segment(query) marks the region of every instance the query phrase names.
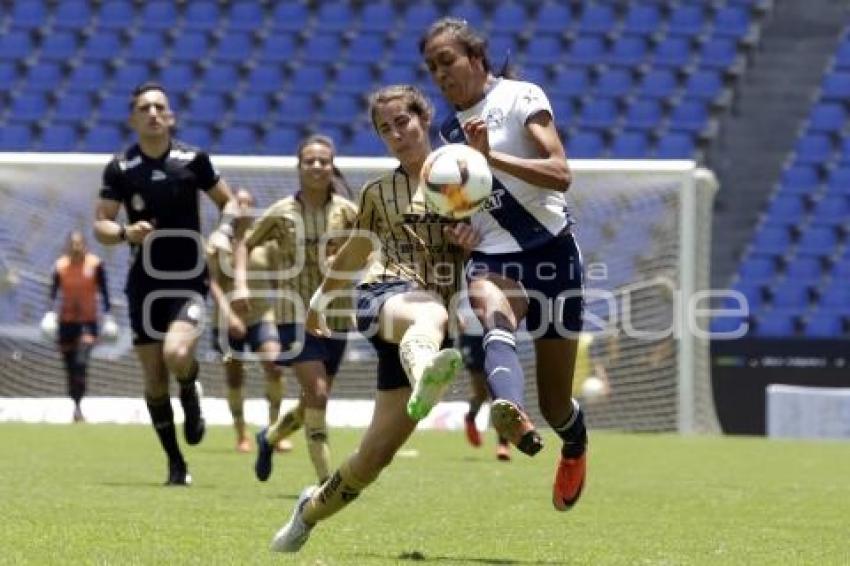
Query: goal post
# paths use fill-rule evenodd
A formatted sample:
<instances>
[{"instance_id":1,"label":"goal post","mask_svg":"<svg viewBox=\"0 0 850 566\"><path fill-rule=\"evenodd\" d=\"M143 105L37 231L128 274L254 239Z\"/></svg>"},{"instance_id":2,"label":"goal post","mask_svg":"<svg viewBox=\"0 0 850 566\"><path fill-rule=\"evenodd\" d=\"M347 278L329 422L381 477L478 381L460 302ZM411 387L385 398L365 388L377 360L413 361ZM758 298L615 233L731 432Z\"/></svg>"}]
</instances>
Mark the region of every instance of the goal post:
<instances>
[{"instance_id":1,"label":"goal post","mask_svg":"<svg viewBox=\"0 0 850 566\"><path fill-rule=\"evenodd\" d=\"M708 326L694 311L694 298L709 287L712 202L718 185L711 174L691 161L570 160L574 181L567 195L585 265L587 332L594 334L590 357L605 369L610 388L606 397L586 400L587 417L591 427L642 431L717 432L718 428L711 386L708 337L700 331ZM89 234L102 171L110 155L82 154L0 153L0 204L6 217L0 227L0 302L4 313L0 318L0 397L43 397L64 395L64 375L54 348L38 337L37 324L46 302L49 270L71 228L82 228ZM299 188L295 157L212 156L213 163L233 188L246 187L254 193L258 206L265 207ZM112 347L100 347L91 368L89 395L139 397L141 373L127 339ZM366 341L354 337L331 396L341 399L372 399L375 391L374 358ZM126 310L122 291L128 258L125 246L103 248L90 239L90 247L106 261L118 318L126 328ZM393 158L337 157L336 162L356 194L364 183L398 165ZM526 373L527 405L535 421L544 422L537 409L534 348L521 332L518 348ZM223 398L225 381L205 336L199 344L206 392ZM448 401L462 401L468 397L468 379L460 378L449 393ZM203 202L202 215L206 232L214 225L217 213L210 202ZM262 398L262 379L247 379L246 395ZM294 379L288 376L290 397L297 389Z\"/></svg>"}]
</instances>

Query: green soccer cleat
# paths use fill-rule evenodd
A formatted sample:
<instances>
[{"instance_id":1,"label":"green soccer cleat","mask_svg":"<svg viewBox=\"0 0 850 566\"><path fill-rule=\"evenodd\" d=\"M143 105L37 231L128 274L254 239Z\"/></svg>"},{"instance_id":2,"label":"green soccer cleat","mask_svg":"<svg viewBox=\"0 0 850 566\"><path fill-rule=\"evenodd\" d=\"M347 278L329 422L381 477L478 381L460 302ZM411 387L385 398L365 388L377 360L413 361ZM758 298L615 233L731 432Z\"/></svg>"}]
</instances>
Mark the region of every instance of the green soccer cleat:
<instances>
[{"instance_id":1,"label":"green soccer cleat","mask_svg":"<svg viewBox=\"0 0 850 566\"><path fill-rule=\"evenodd\" d=\"M433 408L440 400L448 387L454 379L462 366L462 354L454 348L446 348L437 353L431 361L430 365L425 369L420 380L415 384L407 405L407 414L415 421L421 420L427 416Z\"/></svg>"}]
</instances>

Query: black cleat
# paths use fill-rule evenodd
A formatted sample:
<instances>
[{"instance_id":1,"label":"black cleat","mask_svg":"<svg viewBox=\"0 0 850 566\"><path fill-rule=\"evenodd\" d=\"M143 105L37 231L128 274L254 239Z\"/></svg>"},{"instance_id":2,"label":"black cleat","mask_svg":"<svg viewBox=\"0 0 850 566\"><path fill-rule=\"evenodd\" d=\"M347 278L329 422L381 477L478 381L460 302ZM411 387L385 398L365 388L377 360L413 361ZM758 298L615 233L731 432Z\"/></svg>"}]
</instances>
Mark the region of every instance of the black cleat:
<instances>
[{"instance_id":1,"label":"black cleat","mask_svg":"<svg viewBox=\"0 0 850 566\"><path fill-rule=\"evenodd\" d=\"M169 461L169 468L168 477L164 485L167 486L190 486L192 482L192 478L189 473L185 462Z\"/></svg>"},{"instance_id":2,"label":"black cleat","mask_svg":"<svg viewBox=\"0 0 850 566\"><path fill-rule=\"evenodd\" d=\"M261 481L265 481L270 477L272 470L272 465L273 447L267 440L265 435L267 430L264 428L255 435L257 450L257 455L254 467L256 478Z\"/></svg>"},{"instance_id":3,"label":"black cleat","mask_svg":"<svg viewBox=\"0 0 850 566\"><path fill-rule=\"evenodd\" d=\"M199 382L195 381L191 387L181 387L180 397L185 416L184 427L184 434L186 442L190 445L196 445L200 443L204 436L205 432L205 421L201 413L200 400L202 392L201 386Z\"/></svg>"}]
</instances>

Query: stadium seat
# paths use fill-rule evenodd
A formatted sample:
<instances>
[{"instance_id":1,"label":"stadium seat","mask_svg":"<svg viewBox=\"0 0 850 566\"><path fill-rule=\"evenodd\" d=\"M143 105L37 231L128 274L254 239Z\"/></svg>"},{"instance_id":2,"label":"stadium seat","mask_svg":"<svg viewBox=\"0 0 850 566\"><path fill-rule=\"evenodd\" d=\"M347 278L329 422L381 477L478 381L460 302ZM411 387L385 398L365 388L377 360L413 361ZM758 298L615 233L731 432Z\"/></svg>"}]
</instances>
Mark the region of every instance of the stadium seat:
<instances>
[{"instance_id":1,"label":"stadium seat","mask_svg":"<svg viewBox=\"0 0 850 566\"><path fill-rule=\"evenodd\" d=\"M420 33L441 16L435 6L430 2L414 2L409 4L404 14L403 19L404 27L408 30L412 30L416 33Z\"/></svg>"},{"instance_id":2,"label":"stadium seat","mask_svg":"<svg viewBox=\"0 0 850 566\"><path fill-rule=\"evenodd\" d=\"M531 82L542 86L551 84L551 76L548 66L527 64L524 65L519 73L520 80ZM500 60L498 59L491 59L491 61L496 60Z\"/></svg>"},{"instance_id":3,"label":"stadium seat","mask_svg":"<svg viewBox=\"0 0 850 566\"><path fill-rule=\"evenodd\" d=\"M249 33L242 31L233 31L221 37L216 48L213 53L213 56L216 61L221 61L234 64L241 64L249 60L252 56L254 48L254 41Z\"/></svg>"},{"instance_id":4,"label":"stadium seat","mask_svg":"<svg viewBox=\"0 0 850 566\"><path fill-rule=\"evenodd\" d=\"M421 64L421 56L418 49L418 38L411 34L402 34L396 38L395 42L389 48L388 60L394 63L408 63L417 65Z\"/></svg>"},{"instance_id":5,"label":"stadium seat","mask_svg":"<svg viewBox=\"0 0 850 566\"><path fill-rule=\"evenodd\" d=\"M827 136L820 134L809 134L804 135L799 138L795 147L794 160L800 164L818 164L823 163L829 159L833 151L831 140Z\"/></svg>"},{"instance_id":6,"label":"stadium seat","mask_svg":"<svg viewBox=\"0 0 850 566\"><path fill-rule=\"evenodd\" d=\"M350 137L347 133L350 127L331 123L320 119L313 123L312 127L308 127L306 130L308 134L315 133L325 135L331 138L338 146L345 146L349 137Z\"/></svg>"},{"instance_id":7,"label":"stadium seat","mask_svg":"<svg viewBox=\"0 0 850 566\"><path fill-rule=\"evenodd\" d=\"M522 31L525 27L529 19L529 14L525 6L512 0L497 3L491 14L490 23L490 28L491 32L506 32L517 33Z\"/></svg>"},{"instance_id":8,"label":"stadium seat","mask_svg":"<svg viewBox=\"0 0 850 566\"><path fill-rule=\"evenodd\" d=\"M365 65L357 64L350 64L341 68L337 73L334 80L333 91L342 93L361 94L368 92L372 89L373 80L371 68Z\"/></svg>"},{"instance_id":9,"label":"stadium seat","mask_svg":"<svg viewBox=\"0 0 850 566\"><path fill-rule=\"evenodd\" d=\"M224 129L216 143L215 141L212 147L214 151L220 154L229 154L236 155L252 153L254 147L258 145L257 137L253 127L245 125L235 125Z\"/></svg>"},{"instance_id":10,"label":"stadium seat","mask_svg":"<svg viewBox=\"0 0 850 566\"><path fill-rule=\"evenodd\" d=\"M79 137L75 127L69 124L51 124L41 132L37 146L40 151L53 152L66 152L73 151Z\"/></svg>"},{"instance_id":11,"label":"stadium seat","mask_svg":"<svg viewBox=\"0 0 850 566\"><path fill-rule=\"evenodd\" d=\"M221 19L219 7L216 2L206 2L194 1L188 3L184 12L183 27L187 30L210 31L215 29L219 26Z\"/></svg>"},{"instance_id":12,"label":"stadium seat","mask_svg":"<svg viewBox=\"0 0 850 566\"><path fill-rule=\"evenodd\" d=\"M839 46L834 56L833 65L836 69L843 71L850 70L850 38L845 38Z\"/></svg>"},{"instance_id":13,"label":"stadium seat","mask_svg":"<svg viewBox=\"0 0 850 566\"><path fill-rule=\"evenodd\" d=\"M110 0L102 4L97 14L97 25L99 29L120 30L127 29L135 19L135 11L131 2L123 0ZM109 56L114 56L114 50Z\"/></svg>"},{"instance_id":14,"label":"stadium seat","mask_svg":"<svg viewBox=\"0 0 850 566\"><path fill-rule=\"evenodd\" d=\"M11 30L0 34L0 60L20 61L31 55L34 50L34 46L28 31L20 30Z\"/></svg>"},{"instance_id":15,"label":"stadium seat","mask_svg":"<svg viewBox=\"0 0 850 566\"><path fill-rule=\"evenodd\" d=\"M564 67L555 76L548 89L550 94L560 97L580 97L586 95L590 90L590 74L586 68L578 67Z\"/></svg>"},{"instance_id":16,"label":"stadium seat","mask_svg":"<svg viewBox=\"0 0 850 566\"><path fill-rule=\"evenodd\" d=\"M268 130L263 139L262 151L267 154L274 155L293 155L296 151L301 138L300 130L296 127L279 125Z\"/></svg>"},{"instance_id":17,"label":"stadium seat","mask_svg":"<svg viewBox=\"0 0 850 566\"><path fill-rule=\"evenodd\" d=\"M757 316L755 323L755 335L762 337L778 337L795 335L796 329L795 315L785 311L781 310L761 313Z\"/></svg>"},{"instance_id":18,"label":"stadium seat","mask_svg":"<svg viewBox=\"0 0 850 566\"><path fill-rule=\"evenodd\" d=\"M713 333L737 333L744 329L748 329L748 322L747 318L739 315L735 316L732 315L719 317L715 316L711 320L709 329Z\"/></svg>"},{"instance_id":19,"label":"stadium seat","mask_svg":"<svg viewBox=\"0 0 850 566\"><path fill-rule=\"evenodd\" d=\"M301 93L289 93L281 99L277 106L276 112L273 120L275 123L284 124L288 126L296 126L302 124L307 116L311 116L314 112L316 105L312 95Z\"/></svg>"},{"instance_id":20,"label":"stadium seat","mask_svg":"<svg viewBox=\"0 0 850 566\"><path fill-rule=\"evenodd\" d=\"M127 62L116 69L115 73L109 82L110 88L113 93L119 93L124 96L128 94L137 86L151 79L151 72L146 62Z\"/></svg>"},{"instance_id":21,"label":"stadium seat","mask_svg":"<svg viewBox=\"0 0 850 566\"><path fill-rule=\"evenodd\" d=\"M594 96L622 98L630 94L633 88L631 72L627 69L619 68L610 68L599 75L596 81L594 91Z\"/></svg>"},{"instance_id":22,"label":"stadium seat","mask_svg":"<svg viewBox=\"0 0 850 566\"><path fill-rule=\"evenodd\" d=\"M67 61L73 58L78 47L78 43L76 33L72 31L55 31L43 39L39 54L40 60L57 61Z\"/></svg>"},{"instance_id":23,"label":"stadium seat","mask_svg":"<svg viewBox=\"0 0 850 566\"><path fill-rule=\"evenodd\" d=\"M850 71L836 71L826 75L823 80L822 85L821 97L825 102L833 101L842 103L850 98Z\"/></svg>"},{"instance_id":24,"label":"stadium seat","mask_svg":"<svg viewBox=\"0 0 850 566\"><path fill-rule=\"evenodd\" d=\"M726 89L723 79L718 71L710 69L699 69L690 75L685 82L683 95L687 99L696 99L711 102L718 101Z\"/></svg>"},{"instance_id":25,"label":"stadium seat","mask_svg":"<svg viewBox=\"0 0 850 566\"><path fill-rule=\"evenodd\" d=\"M419 81L415 67L407 64L390 64L379 70L379 77L377 82L380 84L393 84L416 83Z\"/></svg>"},{"instance_id":26,"label":"stadium seat","mask_svg":"<svg viewBox=\"0 0 850 566\"><path fill-rule=\"evenodd\" d=\"M644 62L648 51L647 42L644 37L624 35L618 38L614 43L606 56L607 62L611 65L626 67L631 69L636 68Z\"/></svg>"},{"instance_id":27,"label":"stadium seat","mask_svg":"<svg viewBox=\"0 0 850 566\"><path fill-rule=\"evenodd\" d=\"M176 3L169 1L160 0L147 3L144 4L141 10L140 18L144 25L146 30L155 29L168 30L176 27L178 19L178 13Z\"/></svg>"},{"instance_id":28,"label":"stadium seat","mask_svg":"<svg viewBox=\"0 0 850 566\"><path fill-rule=\"evenodd\" d=\"M702 67L720 70L726 73L736 74L740 72L741 60L735 41L728 38L712 38L702 45L699 52L699 62Z\"/></svg>"},{"instance_id":29,"label":"stadium seat","mask_svg":"<svg viewBox=\"0 0 850 566\"><path fill-rule=\"evenodd\" d=\"M368 33L360 33L352 39L347 50L347 58L354 64L361 64L376 63L382 60L385 54L386 46L384 34Z\"/></svg>"},{"instance_id":30,"label":"stadium seat","mask_svg":"<svg viewBox=\"0 0 850 566\"><path fill-rule=\"evenodd\" d=\"M754 283L747 281L739 281L733 286L731 290L738 292L746 299L746 307L750 310L759 309L765 302L764 298L763 287L761 283ZM738 301L731 300L726 303L727 308L737 308L739 305Z\"/></svg>"},{"instance_id":31,"label":"stadium seat","mask_svg":"<svg viewBox=\"0 0 850 566\"><path fill-rule=\"evenodd\" d=\"M606 59L606 51L603 38L599 36L580 36L570 45L565 58L570 65L583 65L594 66L604 64ZM556 63L564 58L562 47L558 52L551 55L551 62Z\"/></svg>"},{"instance_id":32,"label":"stadium seat","mask_svg":"<svg viewBox=\"0 0 850 566\"><path fill-rule=\"evenodd\" d=\"M656 46L650 58L652 64L658 67L663 67L679 69L688 65L691 59L691 43L688 37L670 36L661 40Z\"/></svg>"},{"instance_id":33,"label":"stadium seat","mask_svg":"<svg viewBox=\"0 0 850 566\"><path fill-rule=\"evenodd\" d=\"M706 24L702 4L686 4L675 6L669 17L667 24L667 33L674 36L685 36L689 37L701 35L704 30Z\"/></svg>"},{"instance_id":34,"label":"stadium seat","mask_svg":"<svg viewBox=\"0 0 850 566\"><path fill-rule=\"evenodd\" d=\"M774 197L769 203L766 212L767 216L773 221L778 221L786 224L798 222L802 219L806 212L804 201L797 195L792 194L788 195L782 195Z\"/></svg>"},{"instance_id":35,"label":"stadium seat","mask_svg":"<svg viewBox=\"0 0 850 566\"><path fill-rule=\"evenodd\" d=\"M579 34L585 35L596 34L601 34L605 35L611 33L617 23L617 18L613 6L607 4L585 3L583 10L575 28Z\"/></svg>"},{"instance_id":36,"label":"stadium seat","mask_svg":"<svg viewBox=\"0 0 850 566\"><path fill-rule=\"evenodd\" d=\"M637 131L624 131L615 137L611 145L609 156L616 159L641 159L648 158L650 153L650 145L646 136L643 132Z\"/></svg>"},{"instance_id":37,"label":"stadium seat","mask_svg":"<svg viewBox=\"0 0 850 566\"><path fill-rule=\"evenodd\" d=\"M111 94L101 99L97 106L97 120L102 123L106 121L107 125L121 124L126 121L129 115L129 89L126 94Z\"/></svg>"},{"instance_id":38,"label":"stadium seat","mask_svg":"<svg viewBox=\"0 0 850 566\"><path fill-rule=\"evenodd\" d=\"M267 116L271 110L268 98L265 94L261 94L250 92L236 98L231 115L232 122L239 125L253 124L257 124L263 121ZM230 139L239 139L240 137L234 134ZM246 137L243 133L242 138Z\"/></svg>"},{"instance_id":39,"label":"stadium seat","mask_svg":"<svg viewBox=\"0 0 850 566\"><path fill-rule=\"evenodd\" d=\"M653 131L658 127L661 122L663 114L660 104L656 100L648 99L635 99L628 107L624 119L624 128L645 131Z\"/></svg>"},{"instance_id":40,"label":"stadium seat","mask_svg":"<svg viewBox=\"0 0 850 566\"><path fill-rule=\"evenodd\" d=\"M265 63L269 62L276 63L289 63L295 56L297 49L297 42L294 34L283 32L275 32L266 37L259 49L258 56L260 62Z\"/></svg>"},{"instance_id":41,"label":"stadium seat","mask_svg":"<svg viewBox=\"0 0 850 566\"><path fill-rule=\"evenodd\" d=\"M218 63L207 67L200 80L196 85L197 90L202 93L229 93L233 91L234 85L238 84L240 80L239 71L235 65L224 63Z\"/></svg>"},{"instance_id":42,"label":"stadium seat","mask_svg":"<svg viewBox=\"0 0 850 566\"><path fill-rule=\"evenodd\" d=\"M337 62L340 57L342 41L340 35L335 32L331 32L319 31L307 38L300 51L300 60L306 63L325 63L329 64Z\"/></svg>"},{"instance_id":43,"label":"stadium seat","mask_svg":"<svg viewBox=\"0 0 850 566\"><path fill-rule=\"evenodd\" d=\"M467 21L474 29L479 29L483 28L486 22L485 14L474 0L461 0L450 4L446 15Z\"/></svg>"},{"instance_id":44,"label":"stadium seat","mask_svg":"<svg viewBox=\"0 0 850 566\"><path fill-rule=\"evenodd\" d=\"M293 1L281 2L275 3L271 16L271 26L274 31L272 36L280 31L299 32L307 28L310 18L310 11L305 2L298 0Z\"/></svg>"},{"instance_id":45,"label":"stadium seat","mask_svg":"<svg viewBox=\"0 0 850 566\"><path fill-rule=\"evenodd\" d=\"M807 228L802 234L797 249L797 253L802 254L820 256L829 256L834 252L839 239L833 226L815 226Z\"/></svg>"},{"instance_id":46,"label":"stadium seat","mask_svg":"<svg viewBox=\"0 0 850 566\"><path fill-rule=\"evenodd\" d=\"M846 281L850 280L850 255L846 255L845 257L837 259L831 268L830 275L834 281ZM850 252L850 248L845 248L845 252Z\"/></svg>"},{"instance_id":47,"label":"stadium seat","mask_svg":"<svg viewBox=\"0 0 850 566\"><path fill-rule=\"evenodd\" d=\"M568 128L573 125L575 111L572 100L570 98L562 97L555 97L550 102L554 115L555 120L558 127Z\"/></svg>"},{"instance_id":48,"label":"stadium seat","mask_svg":"<svg viewBox=\"0 0 850 566\"><path fill-rule=\"evenodd\" d=\"M3 125L0 129L0 151L26 151L32 146L32 133L28 124L13 124Z\"/></svg>"},{"instance_id":49,"label":"stadium seat","mask_svg":"<svg viewBox=\"0 0 850 566\"><path fill-rule=\"evenodd\" d=\"M597 98L588 101L583 107L578 118L578 125L584 129L591 130L599 130L606 131L611 129L617 122L619 115L615 101L609 98Z\"/></svg>"},{"instance_id":50,"label":"stadium seat","mask_svg":"<svg viewBox=\"0 0 850 566\"><path fill-rule=\"evenodd\" d=\"M248 76L246 89L248 93L267 94L279 92L282 88L285 82L285 74L280 66L272 64L264 64L253 67Z\"/></svg>"},{"instance_id":51,"label":"stadium seat","mask_svg":"<svg viewBox=\"0 0 850 566\"><path fill-rule=\"evenodd\" d=\"M309 93L315 93L325 90L328 80L327 74L323 66L306 65L298 68L294 71L290 80L289 89L294 92Z\"/></svg>"},{"instance_id":52,"label":"stadium seat","mask_svg":"<svg viewBox=\"0 0 850 566\"><path fill-rule=\"evenodd\" d=\"M831 312L823 312L819 311L807 317L804 326L804 333L807 337L814 338L837 338L843 336L846 332L842 315Z\"/></svg>"},{"instance_id":53,"label":"stadium seat","mask_svg":"<svg viewBox=\"0 0 850 566\"><path fill-rule=\"evenodd\" d=\"M89 37L84 44L82 51L82 60L87 62L96 61L108 62L115 58L116 54L121 53L122 43L117 31L103 31L101 30Z\"/></svg>"},{"instance_id":54,"label":"stadium seat","mask_svg":"<svg viewBox=\"0 0 850 566\"><path fill-rule=\"evenodd\" d=\"M8 120L16 122L27 122L31 123L36 122L44 118L49 107L47 96L41 92L25 90L20 90L10 101L7 117Z\"/></svg>"},{"instance_id":55,"label":"stadium seat","mask_svg":"<svg viewBox=\"0 0 850 566\"><path fill-rule=\"evenodd\" d=\"M191 31L184 31L177 36L170 50L170 56L172 61L193 62L201 61L210 52L210 40L207 32L200 30L195 30Z\"/></svg>"},{"instance_id":56,"label":"stadium seat","mask_svg":"<svg viewBox=\"0 0 850 566\"><path fill-rule=\"evenodd\" d=\"M385 35L400 17L393 3L386 0L368 2L361 10L358 27L361 33L370 32L381 32Z\"/></svg>"},{"instance_id":57,"label":"stadium seat","mask_svg":"<svg viewBox=\"0 0 850 566\"><path fill-rule=\"evenodd\" d=\"M780 181L780 186L783 192L787 193L802 194L808 194L816 190L820 183L820 178L816 169L809 165L795 165L786 167L783 171ZM847 179L850 184L850 171L849 169Z\"/></svg>"},{"instance_id":58,"label":"stadium seat","mask_svg":"<svg viewBox=\"0 0 850 566\"><path fill-rule=\"evenodd\" d=\"M70 92L65 93L57 99L52 118L52 122L66 122L75 123L85 121L90 115L92 111L92 103L89 94L74 89Z\"/></svg>"},{"instance_id":59,"label":"stadium seat","mask_svg":"<svg viewBox=\"0 0 850 566\"><path fill-rule=\"evenodd\" d=\"M845 280L834 280L821 292L819 306L822 309L827 309L833 312L837 312L845 314L850 314L850 287Z\"/></svg>"},{"instance_id":60,"label":"stadium seat","mask_svg":"<svg viewBox=\"0 0 850 566\"><path fill-rule=\"evenodd\" d=\"M40 62L34 64L29 68L25 77L26 88L32 91L43 92L56 90L59 85L64 79L64 74L59 64L52 62Z\"/></svg>"},{"instance_id":61,"label":"stadium seat","mask_svg":"<svg viewBox=\"0 0 850 566\"><path fill-rule=\"evenodd\" d=\"M572 13L568 4L554 0L548 0L538 6L533 28L534 32L538 34L545 33L559 34L567 31L572 28L573 20Z\"/></svg>"},{"instance_id":62,"label":"stadium seat","mask_svg":"<svg viewBox=\"0 0 850 566\"><path fill-rule=\"evenodd\" d=\"M750 33L751 25L749 10L739 6L724 6L719 9L715 15L714 20L713 31L715 36L728 36L737 39L742 39Z\"/></svg>"},{"instance_id":63,"label":"stadium seat","mask_svg":"<svg viewBox=\"0 0 850 566\"><path fill-rule=\"evenodd\" d=\"M497 67L496 71L498 72L498 68L506 58L509 52L512 60L516 58L520 50L518 49L517 36L512 33L497 33L491 35L488 41L487 49L491 64Z\"/></svg>"},{"instance_id":64,"label":"stadium seat","mask_svg":"<svg viewBox=\"0 0 850 566\"><path fill-rule=\"evenodd\" d=\"M842 104L832 102L815 104L810 113L807 130L811 132L826 133L836 133L841 131L844 127L847 121L847 112Z\"/></svg>"},{"instance_id":65,"label":"stadium seat","mask_svg":"<svg viewBox=\"0 0 850 566\"><path fill-rule=\"evenodd\" d=\"M320 22L320 29L340 31L348 30L352 28L355 20L353 11L348 0L332 0L319 3L316 15L317 22Z\"/></svg>"},{"instance_id":66,"label":"stadium seat","mask_svg":"<svg viewBox=\"0 0 850 566\"><path fill-rule=\"evenodd\" d=\"M738 270L738 275L741 281L751 284L762 284L772 279L777 274L776 262L773 256L755 255L751 255L740 264Z\"/></svg>"},{"instance_id":67,"label":"stadium seat","mask_svg":"<svg viewBox=\"0 0 850 566\"><path fill-rule=\"evenodd\" d=\"M817 205L813 211L812 222L817 225L850 226L850 196L839 194L825 196Z\"/></svg>"},{"instance_id":68,"label":"stadium seat","mask_svg":"<svg viewBox=\"0 0 850 566\"><path fill-rule=\"evenodd\" d=\"M387 154L387 148L378 136L376 132L370 128L363 128L355 131L350 139L344 147L347 154L354 156L383 156Z\"/></svg>"},{"instance_id":69,"label":"stadium seat","mask_svg":"<svg viewBox=\"0 0 850 566\"><path fill-rule=\"evenodd\" d=\"M86 152L107 153L111 153L118 150L124 142L122 130L117 126L109 125L99 125L86 132L82 139L80 150Z\"/></svg>"},{"instance_id":70,"label":"stadium seat","mask_svg":"<svg viewBox=\"0 0 850 566\"><path fill-rule=\"evenodd\" d=\"M659 138L656 144L655 153L656 158L663 159L690 159L694 156L696 149L693 137L687 132L682 132L672 131L664 134Z\"/></svg>"},{"instance_id":71,"label":"stadium seat","mask_svg":"<svg viewBox=\"0 0 850 566\"><path fill-rule=\"evenodd\" d=\"M791 238L788 229L784 226L779 226L763 224L756 232L753 242L753 250L755 253L770 254L784 254L791 245Z\"/></svg>"},{"instance_id":72,"label":"stadium seat","mask_svg":"<svg viewBox=\"0 0 850 566\"><path fill-rule=\"evenodd\" d=\"M67 87L76 91L93 92L102 88L106 80L107 73L105 64L98 62L83 62L72 68L67 80Z\"/></svg>"},{"instance_id":73,"label":"stadium seat","mask_svg":"<svg viewBox=\"0 0 850 566\"><path fill-rule=\"evenodd\" d=\"M178 139L194 146L204 149L208 149L212 146L213 135L212 130L209 126L200 124L192 124L178 128L176 135Z\"/></svg>"},{"instance_id":74,"label":"stadium seat","mask_svg":"<svg viewBox=\"0 0 850 566\"><path fill-rule=\"evenodd\" d=\"M227 14L227 18L230 30L249 31L253 31L262 27L264 16L262 8L259 3L252 0L238 0L231 4Z\"/></svg>"},{"instance_id":75,"label":"stadium seat","mask_svg":"<svg viewBox=\"0 0 850 566\"><path fill-rule=\"evenodd\" d=\"M641 3L630 3L624 19L621 31L625 34L648 36L657 34L661 28L661 19L660 6L651 2Z\"/></svg>"},{"instance_id":76,"label":"stadium seat","mask_svg":"<svg viewBox=\"0 0 850 566\"><path fill-rule=\"evenodd\" d=\"M579 131L570 135L567 141L567 154L574 158L598 158L603 156L605 149L605 143L602 137L599 133L590 131Z\"/></svg>"},{"instance_id":77,"label":"stadium seat","mask_svg":"<svg viewBox=\"0 0 850 566\"><path fill-rule=\"evenodd\" d=\"M92 23L93 19L91 8L91 4L85 0L62 0L52 11L53 15L52 26L58 30L80 30L86 27Z\"/></svg>"},{"instance_id":78,"label":"stadium seat","mask_svg":"<svg viewBox=\"0 0 850 566\"><path fill-rule=\"evenodd\" d=\"M552 35L539 35L531 38L524 50L523 56L525 61L532 61L536 64L541 65L553 64L559 62L564 56L564 47L559 37ZM573 63L572 57L568 57L568 62Z\"/></svg>"},{"instance_id":79,"label":"stadium seat","mask_svg":"<svg viewBox=\"0 0 850 566\"><path fill-rule=\"evenodd\" d=\"M664 68L650 70L644 75L636 89L635 94L642 98L649 98L665 100L671 98L678 89L678 82L675 75L672 70Z\"/></svg>"},{"instance_id":80,"label":"stadium seat","mask_svg":"<svg viewBox=\"0 0 850 566\"><path fill-rule=\"evenodd\" d=\"M27 30L33 30L44 27L46 23L48 15L48 9L41 0L29 0L14 2L9 13L9 18L12 28Z\"/></svg>"},{"instance_id":81,"label":"stadium seat","mask_svg":"<svg viewBox=\"0 0 850 566\"><path fill-rule=\"evenodd\" d=\"M789 309L804 309L808 307L811 301L811 294L809 285L796 279L790 278L786 278L771 288L770 292L771 296L771 302L776 308Z\"/></svg>"},{"instance_id":82,"label":"stadium seat","mask_svg":"<svg viewBox=\"0 0 850 566\"><path fill-rule=\"evenodd\" d=\"M166 52L167 40L164 32L159 32L151 30L145 30L145 32L134 36L127 45L123 53L123 59L130 61L140 61L144 62L153 61L157 61L163 59Z\"/></svg>"},{"instance_id":83,"label":"stadium seat","mask_svg":"<svg viewBox=\"0 0 850 566\"><path fill-rule=\"evenodd\" d=\"M698 136L707 130L709 123L709 111L703 101L697 100L689 100L685 99L673 108L669 118L669 128L673 130L689 132Z\"/></svg>"},{"instance_id":84,"label":"stadium seat","mask_svg":"<svg viewBox=\"0 0 850 566\"><path fill-rule=\"evenodd\" d=\"M177 63L175 62L161 69L158 80L171 94L182 94L192 89L196 79L194 70L191 65L184 63Z\"/></svg>"},{"instance_id":85,"label":"stadium seat","mask_svg":"<svg viewBox=\"0 0 850 566\"><path fill-rule=\"evenodd\" d=\"M850 166L842 165L830 171L827 183L827 194L832 195L850 195Z\"/></svg>"},{"instance_id":86,"label":"stadium seat","mask_svg":"<svg viewBox=\"0 0 850 566\"><path fill-rule=\"evenodd\" d=\"M797 256L787 261L787 265L785 271L786 278L804 284L813 284L818 282L822 275L822 263L819 258L808 256Z\"/></svg>"},{"instance_id":87,"label":"stadium seat","mask_svg":"<svg viewBox=\"0 0 850 566\"><path fill-rule=\"evenodd\" d=\"M227 106L223 96L219 94L208 92L202 92L192 99L188 106L187 113L192 122L196 122L200 124L216 124L220 122L226 110Z\"/></svg>"}]
</instances>

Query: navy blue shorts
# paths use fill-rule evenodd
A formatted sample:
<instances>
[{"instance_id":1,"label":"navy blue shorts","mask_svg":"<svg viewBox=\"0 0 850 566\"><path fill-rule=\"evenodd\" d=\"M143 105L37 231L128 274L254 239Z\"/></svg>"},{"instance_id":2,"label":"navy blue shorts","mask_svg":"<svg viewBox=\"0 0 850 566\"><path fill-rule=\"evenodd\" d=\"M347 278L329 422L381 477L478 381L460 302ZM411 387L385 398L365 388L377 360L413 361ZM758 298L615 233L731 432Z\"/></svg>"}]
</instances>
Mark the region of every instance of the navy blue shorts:
<instances>
[{"instance_id":1,"label":"navy blue shorts","mask_svg":"<svg viewBox=\"0 0 850 566\"><path fill-rule=\"evenodd\" d=\"M524 287L529 299L528 311L525 318L527 331L535 338L556 338L580 332L583 324L583 268L580 251L571 233L567 232L532 250L500 254L488 254L473 252L467 264L467 278L473 279L486 273L492 273L518 282Z\"/></svg>"},{"instance_id":2,"label":"navy blue shorts","mask_svg":"<svg viewBox=\"0 0 850 566\"><path fill-rule=\"evenodd\" d=\"M479 335L465 334L460 335L457 341L459 349L463 357L463 361L466 369L472 371L484 371L484 365L485 357L483 345L483 336Z\"/></svg>"},{"instance_id":3,"label":"navy blue shorts","mask_svg":"<svg viewBox=\"0 0 850 566\"><path fill-rule=\"evenodd\" d=\"M269 321L262 321L247 327L245 336L237 339L228 334L227 338L226 349L221 349L225 339L221 334L221 330L217 327L212 327L212 346L214 350L222 354L229 354L233 352L241 353L246 351L246 348L253 352L258 352L262 344L272 341L279 342L278 332L274 323Z\"/></svg>"},{"instance_id":4,"label":"navy blue shorts","mask_svg":"<svg viewBox=\"0 0 850 566\"><path fill-rule=\"evenodd\" d=\"M297 363L309 361L320 361L324 362L327 374L334 377L337 373L343 357L347 343L346 334L339 332L332 338L315 336L306 332L301 324L289 323L277 325L277 329L282 349L281 357L277 363L283 366L289 367Z\"/></svg>"},{"instance_id":5,"label":"navy blue shorts","mask_svg":"<svg viewBox=\"0 0 850 566\"><path fill-rule=\"evenodd\" d=\"M58 326L57 341L60 344L70 344L75 342L85 335L96 337L98 336L98 326L96 322L88 322L74 323L60 322Z\"/></svg>"}]
</instances>

